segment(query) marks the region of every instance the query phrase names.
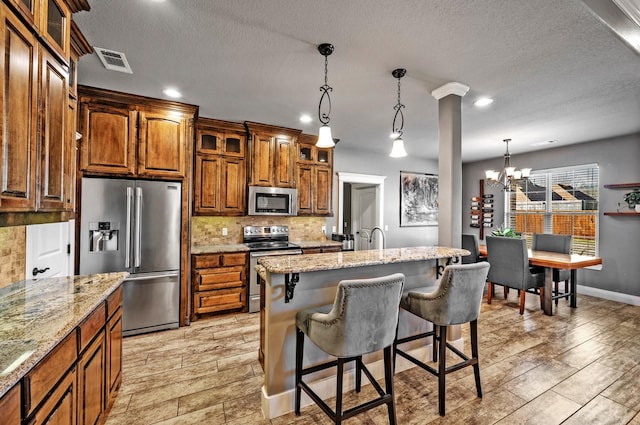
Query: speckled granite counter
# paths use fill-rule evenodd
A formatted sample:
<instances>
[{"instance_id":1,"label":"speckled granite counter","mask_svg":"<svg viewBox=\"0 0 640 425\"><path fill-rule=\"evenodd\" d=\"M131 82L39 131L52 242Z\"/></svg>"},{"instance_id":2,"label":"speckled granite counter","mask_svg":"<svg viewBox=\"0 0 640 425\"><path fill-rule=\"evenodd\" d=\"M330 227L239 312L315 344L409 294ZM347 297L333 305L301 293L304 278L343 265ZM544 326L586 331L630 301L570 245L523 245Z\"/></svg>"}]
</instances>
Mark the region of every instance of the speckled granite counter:
<instances>
[{"instance_id":1,"label":"speckled granite counter","mask_svg":"<svg viewBox=\"0 0 640 425\"><path fill-rule=\"evenodd\" d=\"M265 257L258 260L265 270L272 273L298 273L359 267L439 259L470 255L469 251L462 249L437 246L433 247L414 247L378 250L350 251L334 253L314 254L299 256L287 256Z\"/></svg>"},{"instance_id":2,"label":"speckled granite counter","mask_svg":"<svg viewBox=\"0 0 640 425\"><path fill-rule=\"evenodd\" d=\"M62 278L50 278L19 281L0 290L0 396L4 394L49 352L119 286L129 274L125 272Z\"/></svg>"},{"instance_id":3,"label":"speckled granite counter","mask_svg":"<svg viewBox=\"0 0 640 425\"><path fill-rule=\"evenodd\" d=\"M221 244L211 245L191 246L191 254L208 254L230 252L240 252L247 251L248 253L249 249L246 245L239 243L241 244Z\"/></svg>"}]
</instances>

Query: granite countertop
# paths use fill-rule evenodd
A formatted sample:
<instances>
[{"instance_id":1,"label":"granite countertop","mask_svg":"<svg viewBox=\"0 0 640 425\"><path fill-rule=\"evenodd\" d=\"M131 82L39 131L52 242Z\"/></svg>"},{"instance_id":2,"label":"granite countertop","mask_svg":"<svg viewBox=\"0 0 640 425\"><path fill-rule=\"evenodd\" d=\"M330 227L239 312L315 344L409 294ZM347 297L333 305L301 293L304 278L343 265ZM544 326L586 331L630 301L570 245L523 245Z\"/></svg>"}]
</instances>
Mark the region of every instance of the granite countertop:
<instances>
[{"instance_id":1,"label":"granite countertop","mask_svg":"<svg viewBox=\"0 0 640 425\"><path fill-rule=\"evenodd\" d=\"M102 302L115 291L129 273L123 272L81 276L25 280L14 283L0 290L0 396L4 394L60 342Z\"/></svg>"},{"instance_id":2,"label":"granite countertop","mask_svg":"<svg viewBox=\"0 0 640 425\"><path fill-rule=\"evenodd\" d=\"M456 248L432 246L413 247L378 250L350 251L332 253L312 254L293 256L279 256L259 258L258 262L263 266L263 270L257 270L273 273L298 273L368 266L439 259L470 255L468 250Z\"/></svg>"},{"instance_id":3,"label":"granite countertop","mask_svg":"<svg viewBox=\"0 0 640 425\"><path fill-rule=\"evenodd\" d=\"M209 245L191 246L191 254L209 254L231 252L248 252L249 248L245 245L241 243L236 244L217 244Z\"/></svg>"}]
</instances>

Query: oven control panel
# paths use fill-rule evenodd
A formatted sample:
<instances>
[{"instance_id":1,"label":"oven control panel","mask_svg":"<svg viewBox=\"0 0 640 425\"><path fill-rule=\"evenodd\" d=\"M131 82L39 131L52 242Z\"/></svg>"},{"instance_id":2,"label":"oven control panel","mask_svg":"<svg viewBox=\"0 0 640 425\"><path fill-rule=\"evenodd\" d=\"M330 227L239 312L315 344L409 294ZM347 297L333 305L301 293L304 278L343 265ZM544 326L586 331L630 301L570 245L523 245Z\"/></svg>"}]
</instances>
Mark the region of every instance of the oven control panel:
<instances>
[{"instance_id":1,"label":"oven control panel","mask_svg":"<svg viewBox=\"0 0 640 425\"><path fill-rule=\"evenodd\" d=\"M248 237L266 237L283 236L287 236L289 232L288 226L246 226L243 228L243 232L245 239Z\"/></svg>"}]
</instances>

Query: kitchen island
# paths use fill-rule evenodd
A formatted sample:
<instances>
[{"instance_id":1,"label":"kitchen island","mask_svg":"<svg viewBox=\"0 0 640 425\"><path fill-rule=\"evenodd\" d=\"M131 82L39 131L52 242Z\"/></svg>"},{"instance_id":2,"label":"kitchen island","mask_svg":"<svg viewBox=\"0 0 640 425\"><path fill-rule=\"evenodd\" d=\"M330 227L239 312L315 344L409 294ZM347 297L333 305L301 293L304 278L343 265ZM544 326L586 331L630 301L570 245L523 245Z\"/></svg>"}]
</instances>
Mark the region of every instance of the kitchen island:
<instances>
[{"instance_id":1,"label":"kitchen island","mask_svg":"<svg viewBox=\"0 0 640 425\"><path fill-rule=\"evenodd\" d=\"M53 420L57 423L75 423L76 412L83 417L82 423L94 423L110 405L120 384L122 328L121 324L122 282L129 274L122 272L81 276L27 280L14 283L0 290L0 411L10 416L6 423L19 423L21 415L24 421L43 423Z\"/></svg>"},{"instance_id":2,"label":"kitchen island","mask_svg":"<svg viewBox=\"0 0 640 425\"><path fill-rule=\"evenodd\" d=\"M259 260L258 272L262 278L260 359L264 369L264 384L262 388L262 410L267 418L273 418L292 411L294 406L295 338L295 314L301 310L333 303L337 284L340 280L377 277L399 272L405 275L405 290L413 288L435 286L437 277L437 261L457 261L459 257L469 255L469 251L463 249L443 247L411 247L406 248L285 256L266 257ZM335 375L331 372L313 375L314 387L322 398L329 398L335 395ZM427 330L425 322L401 310L399 321L399 335L403 336ZM318 363L330 357L308 342L305 346L304 362ZM382 366L378 352L364 357L365 362L376 378L382 377ZM414 346L413 353L424 358L431 353L425 347ZM345 372L345 389L351 388L353 383L353 371ZM398 359L398 371L409 366ZM308 404L309 400L303 394L302 405Z\"/></svg>"}]
</instances>

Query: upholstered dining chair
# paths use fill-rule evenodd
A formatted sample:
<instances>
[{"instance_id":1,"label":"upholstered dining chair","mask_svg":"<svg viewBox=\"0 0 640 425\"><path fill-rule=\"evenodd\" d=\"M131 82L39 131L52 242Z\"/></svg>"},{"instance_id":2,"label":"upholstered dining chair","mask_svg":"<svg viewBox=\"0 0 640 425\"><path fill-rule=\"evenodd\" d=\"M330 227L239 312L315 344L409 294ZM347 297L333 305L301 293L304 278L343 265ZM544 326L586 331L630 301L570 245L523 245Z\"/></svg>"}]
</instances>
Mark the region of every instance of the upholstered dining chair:
<instances>
[{"instance_id":1,"label":"upholstered dining chair","mask_svg":"<svg viewBox=\"0 0 640 425\"><path fill-rule=\"evenodd\" d=\"M569 254L571 249L572 235L548 234L533 234L532 245L532 250L536 250ZM567 300L569 296L569 281L571 277L571 271L567 269L553 269L553 276L555 299L555 304L558 305L559 285L559 281L564 281L564 295Z\"/></svg>"},{"instance_id":2,"label":"upholstered dining chair","mask_svg":"<svg viewBox=\"0 0 640 425\"><path fill-rule=\"evenodd\" d=\"M404 285L405 277L401 272L382 277L366 279L343 280L338 283L336 295L333 305L299 311L296 315L296 321L295 414L299 416L302 389L336 424L376 406L387 404L389 423L396 424L396 416L393 387L393 369L392 348L395 338L399 313L399 304ZM380 397L343 411L342 399L344 364L355 361L355 392L361 392L361 375L364 373ZM330 408L311 388L302 378L308 374L336 366L337 368L335 412ZM362 355L383 350L385 390L384 391L362 361ZM337 359L303 368L304 340L305 336L324 352Z\"/></svg>"},{"instance_id":3,"label":"upholstered dining chair","mask_svg":"<svg viewBox=\"0 0 640 425\"><path fill-rule=\"evenodd\" d=\"M468 264L475 263L481 261L485 261L486 257L480 255L479 248L478 240L475 234L462 234L462 249L468 250L471 254L468 256L462 256L462 264Z\"/></svg>"},{"instance_id":4,"label":"upholstered dining chair","mask_svg":"<svg viewBox=\"0 0 640 425\"><path fill-rule=\"evenodd\" d=\"M544 272L531 269L529 265L528 251L525 239L487 236L486 240L488 261L491 266L488 276L487 303L491 305L495 284L502 285L505 289L505 299L507 295L507 288L517 289L519 294L519 313L523 315L524 309L526 292L538 289L542 308L542 303L544 283Z\"/></svg>"},{"instance_id":5,"label":"upholstered dining chair","mask_svg":"<svg viewBox=\"0 0 640 425\"><path fill-rule=\"evenodd\" d=\"M485 282L490 265L486 261L472 264L448 265L445 269L437 288L420 288L404 294L400 303L401 308L433 324L435 329L427 332L396 339L394 346L394 356L399 355L432 374L438 377L438 398L439 412L440 416L445 416L445 375L467 366L473 366L477 393L478 397L482 397L478 356L478 346L477 321L479 316ZM437 370L399 348L397 345L427 337L433 337L433 360L439 362ZM471 358L467 355L448 343L446 339L448 326L462 324L470 323ZM457 364L446 367L447 348L463 360Z\"/></svg>"}]
</instances>

